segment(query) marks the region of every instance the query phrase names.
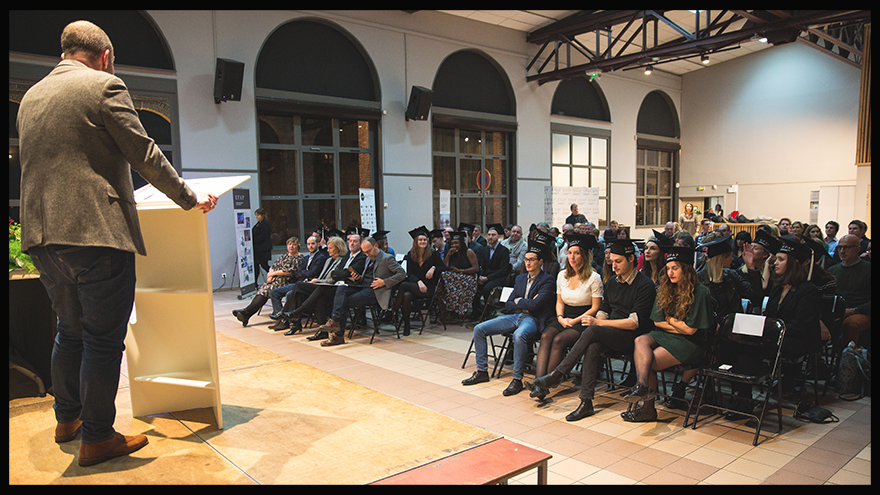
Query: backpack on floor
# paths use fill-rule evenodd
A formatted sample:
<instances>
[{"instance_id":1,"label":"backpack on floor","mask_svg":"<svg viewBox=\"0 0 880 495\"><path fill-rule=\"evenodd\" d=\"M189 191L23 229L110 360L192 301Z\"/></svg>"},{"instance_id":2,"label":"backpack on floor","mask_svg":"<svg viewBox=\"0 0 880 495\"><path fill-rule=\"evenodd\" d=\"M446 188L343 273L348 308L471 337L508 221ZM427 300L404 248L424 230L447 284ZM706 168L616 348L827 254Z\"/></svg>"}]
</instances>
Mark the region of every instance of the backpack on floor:
<instances>
[{"instance_id":1,"label":"backpack on floor","mask_svg":"<svg viewBox=\"0 0 880 495\"><path fill-rule=\"evenodd\" d=\"M839 368L835 385L841 399L851 401L857 400L864 397L866 388L870 386L871 374L870 353L865 349L857 346L851 341L848 346L843 349L839 362Z\"/></svg>"}]
</instances>

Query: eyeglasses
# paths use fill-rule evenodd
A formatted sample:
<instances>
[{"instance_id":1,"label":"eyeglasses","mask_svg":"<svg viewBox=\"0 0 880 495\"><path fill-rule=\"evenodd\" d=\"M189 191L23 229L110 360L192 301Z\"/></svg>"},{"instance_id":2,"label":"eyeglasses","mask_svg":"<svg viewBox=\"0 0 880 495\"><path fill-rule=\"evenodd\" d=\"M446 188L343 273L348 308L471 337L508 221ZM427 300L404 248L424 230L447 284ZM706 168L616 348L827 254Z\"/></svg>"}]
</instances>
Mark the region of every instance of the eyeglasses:
<instances>
[{"instance_id":1,"label":"eyeglasses","mask_svg":"<svg viewBox=\"0 0 880 495\"><path fill-rule=\"evenodd\" d=\"M527 262L536 262L540 259L536 258L524 258L524 261Z\"/></svg>"},{"instance_id":2,"label":"eyeglasses","mask_svg":"<svg viewBox=\"0 0 880 495\"><path fill-rule=\"evenodd\" d=\"M857 248L861 246L857 245L842 245L838 244L837 247L838 250L843 249Z\"/></svg>"}]
</instances>

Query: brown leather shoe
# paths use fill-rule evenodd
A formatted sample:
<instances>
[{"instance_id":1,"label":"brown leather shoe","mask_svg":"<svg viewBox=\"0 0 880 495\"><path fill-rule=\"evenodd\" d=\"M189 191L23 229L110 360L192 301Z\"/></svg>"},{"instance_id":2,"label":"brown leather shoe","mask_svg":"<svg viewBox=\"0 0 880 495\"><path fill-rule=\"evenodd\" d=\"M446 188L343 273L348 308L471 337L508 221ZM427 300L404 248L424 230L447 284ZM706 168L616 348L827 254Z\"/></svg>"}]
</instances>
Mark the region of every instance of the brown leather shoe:
<instances>
[{"instance_id":1,"label":"brown leather shoe","mask_svg":"<svg viewBox=\"0 0 880 495\"><path fill-rule=\"evenodd\" d=\"M286 318L280 318L274 323L268 327L271 330L277 331L284 330L290 328L290 323Z\"/></svg>"},{"instance_id":2,"label":"brown leather shoe","mask_svg":"<svg viewBox=\"0 0 880 495\"><path fill-rule=\"evenodd\" d=\"M142 435L130 436L125 436L117 432L113 437L105 441L93 444L81 444L79 454L79 458L78 462L80 466L90 466L98 464L113 458L133 453L148 444L148 440L146 436Z\"/></svg>"},{"instance_id":3,"label":"brown leather shoe","mask_svg":"<svg viewBox=\"0 0 880 495\"><path fill-rule=\"evenodd\" d=\"M340 326L338 322L330 318L326 323L318 328L318 332L325 332L329 333L338 330Z\"/></svg>"},{"instance_id":4,"label":"brown leather shoe","mask_svg":"<svg viewBox=\"0 0 880 495\"><path fill-rule=\"evenodd\" d=\"M64 424L58 423L55 430L55 443L65 443L74 440L81 428L82 422L78 418L72 421Z\"/></svg>"},{"instance_id":5,"label":"brown leather shoe","mask_svg":"<svg viewBox=\"0 0 880 495\"><path fill-rule=\"evenodd\" d=\"M340 345L345 343L343 336L335 334L331 334L329 339L322 342L320 345L325 347L330 346Z\"/></svg>"}]
</instances>

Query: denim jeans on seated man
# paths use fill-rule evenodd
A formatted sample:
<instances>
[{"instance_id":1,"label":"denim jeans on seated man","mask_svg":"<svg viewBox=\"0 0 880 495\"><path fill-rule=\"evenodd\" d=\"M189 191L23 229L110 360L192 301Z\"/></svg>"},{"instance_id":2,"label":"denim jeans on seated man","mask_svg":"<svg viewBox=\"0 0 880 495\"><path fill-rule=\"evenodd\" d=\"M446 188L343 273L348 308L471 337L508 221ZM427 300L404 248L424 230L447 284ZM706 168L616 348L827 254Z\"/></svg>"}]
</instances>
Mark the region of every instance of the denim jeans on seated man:
<instances>
[{"instance_id":1,"label":"denim jeans on seated man","mask_svg":"<svg viewBox=\"0 0 880 495\"><path fill-rule=\"evenodd\" d=\"M98 443L112 438L116 433L113 427L116 417L115 401L119 385L120 369L127 327L134 301L136 275L134 253L106 247L90 247L51 245L30 248L29 253L51 300L58 319L57 332L51 358L51 373L57 423L68 423L79 418L82 422L82 444Z\"/></svg>"},{"instance_id":2,"label":"denim jeans on seated man","mask_svg":"<svg viewBox=\"0 0 880 495\"><path fill-rule=\"evenodd\" d=\"M288 295L294 288L295 283L285 285L271 290L269 294L273 310L271 314L277 314L283 310L283 306L282 299L285 297L292 297L292 294Z\"/></svg>"},{"instance_id":3,"label":"denim jeans on seated man","mask_svg":"<svg viewBox=\"0 0 880 495\"><path fill-rule=\"evenodd\" d=\"M511 342L514 350L514 358L513 379L523 380L523 374L531 343L536 341L540 338L541 332L538 328L537 320L532 316L526 313L503 315L476 325L474 329L474 347L477 370L488 371L488 350L487 337L491 335L500 335L513 331ZM497 358L504 359L503 355Z\"/></svg>"}]
</instances>

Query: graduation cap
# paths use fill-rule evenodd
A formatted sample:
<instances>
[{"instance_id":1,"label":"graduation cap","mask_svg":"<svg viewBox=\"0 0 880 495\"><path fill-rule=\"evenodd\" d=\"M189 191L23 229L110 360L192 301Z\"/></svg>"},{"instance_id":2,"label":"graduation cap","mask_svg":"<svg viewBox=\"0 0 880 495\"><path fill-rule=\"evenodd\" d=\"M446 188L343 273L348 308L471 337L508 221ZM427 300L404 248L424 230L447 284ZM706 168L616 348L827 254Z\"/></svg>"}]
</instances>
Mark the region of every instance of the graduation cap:
<instances>
[{"instance_id":1,"label":"graduation cap","mask_svg":"<svg viewBox=\"0 0 880 495\"><path fill-rule=\"evenodd\" d=\"M730 235L723 237L714 239L711 241L703 244L702 247L704 248L708 258L712 258L733 251L732 241L731 243L732 236Z\"/></svg>"},{"instance_id":2,"label":"graduation cap","mask_svg":"<svg viewBox=\"0 0 880 495\"><path fill-rule=\"evenodd\" d=\"M543 243L535 239L529 239L528 244L527 253L535 253L539 259L547 259L549 254L548 249L548 244Z\"/></svg>"},{"instance_id":3,"label":"graduation cap","mask_svg":"<svg viewBox=\"0 0 880 495\"><path fill-rule=\"evenodd\" d=\"M814 260L819 259L824 256L829 256L826 246L820 241L816 239L810 238L804 238L804 242L813 252L814 256Z\"/></svg>"},{"instance_id":4,"label":"graduation cap","mask_svg":"<svg viewBox=\"0 0 880 495\"><path fill-rule=\"evenodd\" d=\"M775 254L785 253L794 257L797 261L802 263L810 259L813 254L813 250L808 245L795 240L781 238L782 243Z\"/></svg>"},{"instance_id":5,"label":"graduation cap","mask_svg":"<svg viewBox=\"0 0 880 495\"><path fill-rule=\"evenodd\" d=\"M346 231L346 235L359 235L363 238L369 237L370 230L368 229L359 228L356 226L352 226Z\"/></svg>"},{"instance_id":6,"label":"graduation cap","mask_svg":"<svg viewBox=\"0 0 880 495\"><path fill-rule=\"evenodd\" d=\"M622 255L626 256L635 254L635 242L641 239L632 239L626 238L624 239L606 239L606 243L611 243L610 248L610 252L613 254Z\"/></svg>"},{"instance_id":7,"label":"graduation cap","mask_svg":"<svg viewBox=\"0 0 880 495\"><path fill-rule=\"evenodd\" d=\"M430 233L426 226L422 225L410 231L409 230L409 235L415 240L419 235L423 235L429 238L431 237Z\"/></svg>"},{"instance_id":8,"label":"graduation cap","mask_svg":"<svg viewBox=\"0 0 880 495\"><path fill-rule=\"evenodd\" d=\"M378 230L377 231L373 233L372 238L377 241L384 240L382 239L387 239L387 234L391 232L390 231Z\"/></svg>"},{"instance_id":9,"label":"graduation cap","mask_svg":"<svg viewBox=\"0 0 880 495\"><path fill-rule=\"evenodd\" d=\"M468 236L466 231L454 231L450 233L450 240L456 240L456 239L466 244Z\"/></svg>"},{"instance_id":10,"label":"graduation cap","mask_svg":"<svg viewBox=\"0 0 880 495\"><path fill-rule=\"evenodd\" d=\"M569 248L576 246L583 250L591 250L599 245L594 235L588 234L572 233L565 236L565 239L568 243Z\"/></svg>"},{"instance_id":11,"label":"graduation cap","mask_svg":"<svg viewBox=\"0 0 880 495\"><path fill-rule=\"evenodd\" d=\"M652 229L654 236L651 240L650 238L649 241L653 240L658 246L670 246L674 245L673 241L663 233L656 230Z\"/></svg>"},{"instance_id":12,"label":"graduation cap","mask_svg":"<svg viewBox=\"0 0 880 495\"><path fill-rule=\"evenodd\" d=\"M456 230L468 233L473 232L475 225L469 223L465 223L461 222Z\"/></svg>"},{"instance_id":13,"label":"graduation cap","mask_svg":"<svg viewBox=\"0 0 880 495\"><path fill-rule=\"evenodd\" d=\"M696 249L684 246L661 246L660 249L663 254L665 254L665 263L676 261L693 266L695 261L695 257Z\"/></svg>"},{"instance_id":14,"label":"graduation cap","mask_svg":"<svg viewBox=\"0 0 880 495\"><path fill-rule=\"evenodd\" d=\"M495 224L488 224L487 227L487 232L490 230L495 230L498 234L503 236L504 234L504 229L502 224L498 223L493 223Z\"/></svg>"},{"instance_id":15,"label":"graduation cap","mask_svg":"<svg viewBox=\"0 0 880 495\"><path fill-rule=\"evenodd\" d=\"M549 249L549 247L556 245L555 240L551 235L542 231L538 230L533 234L533 239L536 243L540 244L546 248L544 249Z\"/></svg>"},{"instance_id":16,"label":"graduation cap","mask_svg":"<svg viewBox=\"0 0 880 495\"><path fill-rule=\"evenodd\" d=\"M344 238L345 234L341 231L335 228L325 230L325 234L327 239L328 239L332 237L337 237Z\"/></svg>"},{"instance_id":17,"label":"graduation cap","mask_svg":"<svg viewBox=\"0 0 880 495\"><path fill-rule=\"evenodd\" d=\"M436 238L444 238L444 230L442 229L435 229L430 232L430 236L429 236L431 239Z\"/></svg>"},{"instance_id":18,"label":"graduation cap","mask_svg":"<svg viewBox=\"0 0 880 495\"><path fill-rule=\"evenodd\" d=\"M758 244L762 246L772 253L776 253L782 245L781 241L777 238L768 233L763 230L758 230L755 235L755 238L753 242Z\"/></svg>"}]
</instances>

